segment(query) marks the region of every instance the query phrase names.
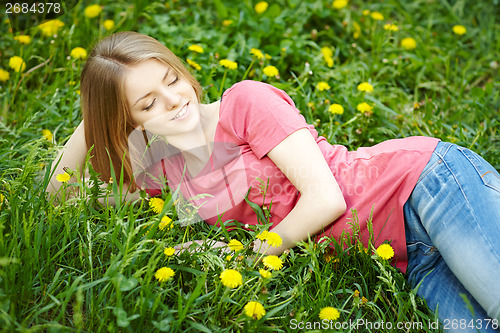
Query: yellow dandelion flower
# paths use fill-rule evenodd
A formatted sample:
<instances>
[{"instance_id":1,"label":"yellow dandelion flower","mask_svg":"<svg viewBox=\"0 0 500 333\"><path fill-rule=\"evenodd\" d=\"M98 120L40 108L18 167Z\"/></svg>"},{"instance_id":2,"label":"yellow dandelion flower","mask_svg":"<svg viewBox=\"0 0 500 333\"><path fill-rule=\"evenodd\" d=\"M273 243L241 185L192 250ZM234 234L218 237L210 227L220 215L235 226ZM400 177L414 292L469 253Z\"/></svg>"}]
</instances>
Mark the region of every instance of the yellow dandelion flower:
<instances>
[{"instance_id":1,"label":"yellow dandelion flower","mask_svg":"<svg viewBox=\"0 0 500 333\"><path fill-rule=\"evenodd\" d=\"M363 82L357 86L357 90L365 92L373 92L373 87L370 83L366 82Z\"/></svg>"},{"instance_id":2,"label":"yellow dandelion flower","mask_svg":"<svg viewBox=\"0 0 500 333\"><path fill-rule=\"evenodd\" d=\"M114 20L108 19L103 22L103 27L107 30L109 31L110 30L114 28L115 24Z\"/></svg>"},{"instance_id":3,"label":"yellow dandelion flower","mask_svg":"<svg viewBox=\"0 0 500 333\"><path fill-rule=\"evenodd\" d=\"M365 102L363 102L357 105L357 110L361 112L361 113L370 112L373 110L373 107L371 106L367 103Z\"/></svg>"},{"instance_id":4,"label":"yellow dandelion flower","mask_svg":"<svg viewBox=\"0 0 500 333\"><path fill-rule=\"evenodd\" d=\"M50 20L38 26L41 31L43 36L48 37L52 36L58 32L65 24L61 21L57 19L54 20Z\"/></svg>"},{"instance_id":5,"label":"yellow dandelion flower","mask_svg":"<svg viewBox=\"0 0 500 333\"><path fill-rule=\"evenodd\" d=\"M368 9L366 9L362 11L362 15L365 16L367 16L372 12Z\"/></svg>"},{"instance_id":6,"label":"yellow dandelion flower","mask_svg":"<svg viewBox=\"0 0 500 333\"><path fill-rule=\"evenodd\" d=\"M70 54L71 57L75 59L85 59L87 56L87 52L84 48L80 47L75 47L77 48L73 48Z\"/></svg>"},{"instance_id":7,"label":"yellow dandelion flower","mask_svg":"<svg viewBox=\"0 0 500 333\"><path fill-rule=\"evenodd\" d=\"M22 44L27 45L31 43L31 37L28 35L18 35L20 36L15 36L14 39L15 40Z\"/></svg>"},{"instance_id":8,"label":"yellow dandelion flower","mask_svg":"<svg viewBox=\"0 0 500 333\"><path fill-rule=\"evenodd\" d=\"M5 199L5 196L4 195L0 193L0 206L2 204Z\"/></svg>"},{"instance_id":9,"label":"yellow dandelion flower","mask_svg":"<svg viewBox=\"0 0 500 333\"><path fill-rule=\"evenodd\" d=\"M401 46L406 49L409 50L415 49L417 45L416 40L410 37L407 37L401 40Z\"/></svg>"},{"instance_id":10,"label":"yellow dandelion flower","mask_svg":"<svg viewBox=\"0 0 500 333\"><path fill-rule=\"evenodd\" d=\"M220 278L223 285L229 288L235 288L241 286L243 282L241 273L233 269L226 269L220 274Z\"/></svg>"},{"instance_id":11,"label":"yellow dandelion flower","mask_svg":"<svg viewBox=\"0 0 500 333\"><path fill-rule=\"evenodd\" d=\"M166 228L168 232L173 226L172 220L169 216L165 215L166 216L163 216L158 226L160 230L164 230ZM162 209L162 207L160 211L161 213ZM163 208L163 205L162 206ZM153 209L154 211L154 208Z\"/></svg>"},{"instance_id":12,"label":"yellow dandelion flower","mask_svg":"<svg viewBox=\"0 0 500 333\"><path fill-rule=\"evenodd\" d=\"M188 48L188 50L198 53L204 53L204 49L199 45L195 44L196 45L190 45Z\"/></svg>"},{"instance_id":13,"label":"yellow dandelion flower","mask_svg":"<svg viewBox=\"0 0 500 333\"><path fill-rule=\"evenodd\" d=\"M399 29L397 25L393 24L386 24L382 27L386 30L389 31L398 31Z\"/></svg>"},{"instance_id":14,"label":"yellow dandelion flower","mask_svg":"<svg viewBox=\"0 0 500 333\"><path fill-rule=\"evenodd\" d=\"M330 48L325 46L321 48L321 53L322 53L324 57L331 57L333 56L333 52Z\"/></svg>"},{"instance_id":15,"label":"yellow dandelion flower","mask_svg":"<svg viewBox=\"0 0 500 333\"><path fill-rule=\"evenodd\" d=\"M162 212L164 204L164 200L160 199L162 198L158 198L154 197L156 198L151 198L149 201L149 205L152 210L156 213L158 214Z\"/></svg>"},{"instance_id":16,"label":"yellow dandelion flower","mask_svg":"<svg viewBox=\"0 0 500 333\"><path fill-rule=\"evenodd\" d=\"M328 263L332 261L334 259L334 255L333 255L330 253L325 253L323 256L323 260Z\"/></svg>"},{"instance_id":17,"label":"yellow dandelion flower","mask_svg":"<svg viewBox=\"0 0 500 333\"><path fill-rule=\"evenodd\" d=\"M354 39L358 39L359 38L361 33L361 29L360 25L356 22L353 22L354 31L353 33L353 37Z\"/></svg>"},{"instance_id":18,"label":"yellow dandelion flower","mask_svg":"<svg viewBox=\"0 0 500 333\"><path fill-rule=\"evenodd\" d=\"M358 251L361 253L365 252L364 253L368 254L368 248L364 247L365 246L361 243L359 243L358 246Z\"/></svg>"},{"instance_id":19,"label":"yellow dandelion flower","mask_svg":"<svg viewBox=\"0 0 500 333\"><path fill-rule=\"evenodd\" d=\"M275 77L279 75L279 71L278 70L275 66L269 65L263 68L263 72L266 76L271 77Z\"/></svg>"},{"instance_id":20,"label":"yellow dandelion flower","mask_svg":"<svg viewBox=\"0 0 500 333\"><path fill-rule=\"evenodd\" d=\"M233 239L231 239L228 244L228 247L233 251L240 251L244 249L243 245L240 241Z\"/></svg>"},{"instance_id":21,"label":"yellow dandelion flower","mask_svg":"<svg viewBox=\"0 0 500 333\"><path fill-rule=\"evenodd\" d=\"M263 263L266 268L274 270L280 270L283 266L283 262L280 258L275 255L269 255L263 258Z\"/></svg>"},{"instance_id":22,"label":"yellow dandelion flower","mask_svg":"<svg viewBox=\"0 0 500 333\"><path fill-rule=\"evenodd\" d=\"M26 64L22 58L18 56L14 56L9 59L9 67L13 69L13 70L17 72L21 72L25 70L26 66Z\"/></svg>"},{"instance_id":23,"label":"yellow dandelion flower","mask_svg":"<svg viewBox=\"0 0 500 333\"><path fill-rule=\"evenodd\" d=\"M266 312L263 306L260 302L254 301L250 301L245 305L244 310L246 315L251 318L258 320L262 318L265 314Z\"/></svg>"},{"instance_id":24,"label":"yellow dandelion flower","mask_svg":"<svg viewBox=\"0 0 500 333\"><path fill-rule=\"evenodd\" d=\"M371 19L378 20L383 20L384 18L383 14L379 12L375 12L377 11L373 12L369 15L373 18Z\"/></svg>"},{"instance_id":25,"label":"yellow dandelion flower","mask_svg":"<svg viewBox=\"0 0 500 333\"><path fill-rule=\"evenodd\" d=\"M452 30L455 34L460 35L464 35L466 32L467 31L465 27L461 25L457 25L453 26Z\"/></svg>"},{"instance_id":26,"label":"yellow dandelion flower","mask_svg":"<svg viewBox=\"0 0 500 333\"><path fill-rule=\"evenodd\" d=\"M353 293L353 297L354 297L358 298L360 295L360 294L359 290L355 290Z\"/></svg>"},{"instance_id":27,"label":"yellow dandelion flower","mask_svg":"<svg viewBox=\"0 0 500 333\"><path fill-rule=\"evenodd\" d=\"M71 177L67 172L66 172L56 175L56 179L58 182L65 183L69 181Z\"/></svg>"},{"instance_id":28,"label":"yellow dandelion flower","mask_svg":"<svg viewBox=\"0 0 500 333\"><path fill-rule=\"evenodd\" d=\"M0 82L4 82L10 79L10 73L2 69L0 69Z\"/></svg>"},{"instance_id":29,"label":"yellow dandelion flower","mask_svg":"<svg viewBox=\"0 0 500 333\"><path fill-rule=\"evenodd\" d=\"M385 260L391 259L394 255L394 251L390 244L381 244L377 249L376 251L379 256L383 259L387 259Z\"/></svg>"},{"instance_id":30,"label":"yellow dandelion flower","mask_svg":"<svg viewBox=\"0 0 500 333\"><path fill-rule=\"evenodd\" d=\"M173 256L175 253L175 249L171 247L166 247L164 250L164 254L168 257Z\"/></svg>"},{"instance_id":31,"label":"yellow dandelion flower","mask_svg":"<svg viewBox=\"0 0 500 333\"><path fill-rule=\"evenodd\" d=\"M167 267L163 267L159 269L158 269L156 273L155 274L155 278L160 282L164 282L170 280L175 274L175 273L171 268Z\"/></svg>"},{"instance_id":32,"label":"yellow dandelion flower","mask_svg":"<svg viewBox=\"0 0 500 333\"><path fill-rule=\"evenodd\" d=\"M335 308L331 307L326 307L320 310L319 317L321 320L325 320L334 321L338 319L340 315L339 311Z\"/></svg>"},{"instance_id":33,"label":"yellow dandelion flower","mask_svg":"<svg viewBox=\"0 0 500 333\"><path fill-rule=\"evenodd\" d=\"M321 52L323 56L323 57L327 63L328 68L329 67L333 67L333 52L330 48L325 46L321 48Z\"/></svg>"},{"instance_id":34,"label":"yellow dandelion flower","mask_svg":"<svg viewBox=\"0 0 500 333\"><path fill-rule=\"evenodd\" d=\"M270 271L263 269L259 269L259 274L265 279L271 278L272 274Z\"/></svg>"},{"instance_id":35,"label":"yellow dandelion flower","mask_svg":"<svg viewBox=\"0 0 500 333\"><path fill-rule=\"evenodd\" d=\"M250 54L254 55L258 60L259 58L259 60L264 58L264 54L259 49L253 48L250 50Z\"/></svg>"},{"instance_id":36,"label":"yellow dandelion flower","mask_svg":"<svg viewBox=\"0 0 500 333\"><path fill-rule=\"evenodd\" d=\"M222 24L226 27L232 24L233 22L233 20L225 19L227 20L223 20Z\"/></svg>"},{"instance_id":37,"label":"yellow dandelion flower","mask_svg":"<svg viewBox=\"0 0 500 333\"><path fill-rule=\"evenodd\" d=\"M88 18L94 18L98 16L102 12L102 8L100 5L96 4L88 6L87 6L84 11L84 15Z\"/></svg>"},{"instance_id":38,"label":"yellow dandelion flower","mask_svg":"<svg viewBox=\"0 0 500 333\"><path fill-rule=\"evenodd\" d=\"M234 257L231 255L227 255L225 259L227 261L232 261L230 260Z\"/></svg>"},{"instance_id":39,"label":"yellow dandelion flower","mask_svg":"<svg viewBox=\"0 0 500 333\"><path fill-rule=\"evenodd\" d=\"M338 114L340 115L344 113L344 108L339 104L333 104L329 107L328 111L333 114Z\"/></svg>"},{"instance_id":40,"label":"yellow dandelion flower","mask_svg":"<svg viewBox=\"0 0 500 333\"><path fill-rule=\"evenodd\" d=\"M327 64L327 66L331 68L332 66L333 68L333 62L334 64L333 58L325 58L325 60Z\"/></svg>"},{"instance_id":41,"label":"yellow dandelion flower","mask_svg":"<svg viewBox=\"0 0 500 333\"><path fill-rule=\"evenodd\" d=\"M257 14L261 14L266 11L268 7L268 3L266 1L262 1L258 3L257 3L254 8Z\"/></svg>"},{"instance_id":42,"label":"yellow dandelion flower","mask_svg":"<svg viewBox=\"0 0 500 333\"><path fill-rule=\"evenodd\" d=\"M336 9L341 9L347 6L348 5L348 1L346 0L336 0L332 2L332 7Z\"/></svg>"},{"instance_id":43,"label":"yellow dandelion flower","mask_svg":"<svg viewBox=\"0 0 500 333\"><path fill-rule=\"evenodd\" d=\"M53 137L53 135L51 131L47 129L44 129L40 132L42 132L42 135L46 140L51 141L52 141Z\"/></svg>"},{"instance_id":44,"label":"yellow dandelion flower","mask_svg":"<svg viewBox=\"0 0 500 333\"><path fill-rule=\"evenodd\" d=\"M263 231L256 236L256 238L261 240L264 241L266 240L269 232L266 230Z\"/></svg>"},{"instance_id":45,"label":"yellow dandelion flower","mask_svg":"<svg viewBox=\"0 0 500 333\"><path fill-rule=\"evenodd\" d=\"M267 237L267 243L271 246L276 248L282 245L282 239L279 234L278 234L274 232L268 232Z\"/></svg>"},{"instance_id":46,"label":"yellow dandelion flower","mask_svg":"<svg viewBox=\"0 0 500 333\"><path fill-rule=\"evenodd\" d=\"M362 304L364 304L368 302L368 299L363 296L361 300Z\"/></svg>"},{"instance_id":47,"label":"yellow dandelion flower","mask_svg":"<svg viewBox=\"0 0 500 333\"><path fill-rule=\"evenodd\" d=\"M233 70L237 69L238 65L237 62L232 61L228 59L223 59L219 61L219 63L220 65L227 68L228 69Z\"/></svg>"},{"instance_id":48,"label":"yellow dandelion flower","mask_svg":"<svg viewBox=\"0 0 500 333\"><path fill-rule=\"evenodd\" d=\"M186 59L187 63L193 68L197 70L201 70L201 66L197 63L194 61L190 59Z\"/></svg>"},{"instance_id":49,"label":"yellow dandelion flower","mask_svg":"<svg viewBox=\"0 0 500 333\"><path fill-rule=\"evenodd\" d=\"M332 89L331 88L327 82L322 81L320 82L316 85L316 89L320 91L328 90Z\"/></svg>"}]
</instances>

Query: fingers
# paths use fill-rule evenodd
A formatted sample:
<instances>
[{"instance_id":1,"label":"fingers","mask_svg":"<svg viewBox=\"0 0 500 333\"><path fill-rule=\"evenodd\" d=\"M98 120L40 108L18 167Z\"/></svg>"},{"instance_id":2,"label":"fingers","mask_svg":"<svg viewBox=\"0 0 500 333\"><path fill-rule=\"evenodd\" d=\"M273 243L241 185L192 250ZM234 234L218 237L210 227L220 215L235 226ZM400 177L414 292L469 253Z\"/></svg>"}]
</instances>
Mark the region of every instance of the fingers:
<instances>
[{"instance_id":1,"label":"fingers","mask_svg":"<svg viewBox=\"0 0 500 333\"><path fill-rule=\"evenodd\" d=\"M201 248L204 243L204 242L200 240L196 240L194 241L190 241L177 245L173 246L176 251L173 253L177 254L181 253L185 251L190 252L194 252L194 253L198 252L202 252ZM196 244L196 246L192 247L193 244ZM213 244L209 243L207 244L211 245Z\"/></svg>"},{"instance_id":2,"label":"fingers","mask_svg":"<svg viewBox=\"0 0 500 333\"><path fill-rule=\"evenodd\" d=\"M220 248L227 247L227 244L223 242L217 241L207 241L205 242L201 240L196 240L194 241L190 241L180 244L174 246L175 252L173 253L178 254L179 254L185 251L192 252L202 252L202 249L203 245L207 245L212 248ZM226 249L222 252L230 252L229 248ZM197 246L192 246L193 244L197 244Z\"/></svg>"}]
</instances>

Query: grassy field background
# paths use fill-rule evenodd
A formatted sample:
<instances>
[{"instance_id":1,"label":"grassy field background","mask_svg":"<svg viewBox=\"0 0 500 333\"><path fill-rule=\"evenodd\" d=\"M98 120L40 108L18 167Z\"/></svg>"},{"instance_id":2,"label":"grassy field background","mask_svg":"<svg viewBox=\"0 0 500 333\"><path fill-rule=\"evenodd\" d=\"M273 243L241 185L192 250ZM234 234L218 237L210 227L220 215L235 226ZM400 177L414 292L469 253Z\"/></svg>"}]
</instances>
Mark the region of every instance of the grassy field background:
<instances>
[{"instance_id":1,"label":"grassy field background","mask_svg":"<svg viewBox=\"0 0 500 333\"><path fill-rule=\"evenodd\" d=\"M358 321L407 324L400 332L430 331L436 317L405 283L404 276L371 249L361 250L353 222L353 234L334 241L337 251L334 257L321 245L306 242L282 256L283 268L272 271L272 278L261 277L262 264L250 256L251 243L265 225L265 210L255 205L264 223L255 231L215 229L200 223L188 226L179 225L171 194L163 194L164 208L155 211L148 201L102 206L96 203L99 184L66 184L62 191L74 185L85 189L82 194L54 206L54 198L45 195L50 163L80 122L79 77L86 55L96 40L115 31L135 30L157 38L180 57L204 87L205 101L218 99L222 91L242 79L262 80L287 91L306 118L331 144L343 144L351 150L390 139L416 135L434 136L475 150L500 170L499 95L500 1L393 0L369 1L276 0L265 5L256 1L191 0L156 2L103 1L80 1L73 10L58 19L64 24L34 28L23 33L12 33L6 15L0 19L0 43L0 331L163 332L259 331L288 332L322 328L320 313L326 306L336 309L340 316L330 324ZM206 247L200 253L166 256L163 249L191 239L241 241L243 249L228 258L226 253ZM221 282L221 272L232 268L241 273L243 285L230 289ZM245 306L254 300L262 304L265 314L259 319L247 316ZM161 267L170 267L176 275L162 283L154 276ZM344 332L382 331L367 325L337 329ZM116 181L107 192L119 198ZM161 221L166 215L173 223L165 229ZM295 323L315 323L301 330Z\"/></svg>"}]
</instances>

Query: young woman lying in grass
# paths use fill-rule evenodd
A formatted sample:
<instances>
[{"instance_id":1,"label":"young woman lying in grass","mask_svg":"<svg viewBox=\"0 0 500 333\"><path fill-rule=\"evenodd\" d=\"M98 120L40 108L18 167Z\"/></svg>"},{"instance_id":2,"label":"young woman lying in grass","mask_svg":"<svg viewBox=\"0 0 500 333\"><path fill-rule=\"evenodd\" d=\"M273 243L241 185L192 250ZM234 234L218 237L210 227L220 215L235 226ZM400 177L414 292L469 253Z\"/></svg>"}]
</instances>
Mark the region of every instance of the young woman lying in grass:
<instances>
[{"instance_id":1,"label":"young woman lying in grass","mask_svg":"<svg viewBox=\"0 0 500 333\"><path fill-rule=\"evenodd\" d=\"M48 190L54 193L59 190L55 175L62 173L64 167L82 172L88 150L92 148L91 164L104 181L110 179L112 168L117 176L123 170L121 181L127 185L129 200L137 199L141 188L152 196L161 194L168 187L198 208L199 218L211 224L234 219L247 224L258 224L258 217L246 200L260 204L268 210L272 230L284 240L279 248L269 247L266 242L255 244L255 251L279 254L311 236L340 236L353 218L351 209L357 210L363 242L369 242L368 220L372 217L375 247L388 240L395 253L393 264L404 272L412 286L419 286L418 293L434 311L438 306L440 319L467 320L500 319L500 286L497 281L500 267L500 177L497 171L481 157L468 149L428 137L412 137L386 141L372 147L349 151L343 146L330 144L309 125L286 93L267 84L251 81L240 82L225 91L221 99L210 104L201 103L201 87L170 50L153 38L135 32L121 32L108 37L97 44L86 63L81 76L81 101L83 121L65 146ZM475 310L473 315L460 294L466 295ZM191 243L178 245L179 250L187 248ZM226 246L219 241L215 246Z\"/></svg>"}]
</instances>

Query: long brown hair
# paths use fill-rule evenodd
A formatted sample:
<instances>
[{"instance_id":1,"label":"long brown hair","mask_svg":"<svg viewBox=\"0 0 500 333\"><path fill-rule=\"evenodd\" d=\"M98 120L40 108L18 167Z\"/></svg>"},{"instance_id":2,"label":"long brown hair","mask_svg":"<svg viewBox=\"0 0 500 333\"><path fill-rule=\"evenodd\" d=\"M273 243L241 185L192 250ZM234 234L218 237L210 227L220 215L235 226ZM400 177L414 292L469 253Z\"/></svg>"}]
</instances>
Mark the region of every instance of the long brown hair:
<instances>
[{"instance_id":1,"label":"long brown hair","mask_svg":"<svg viewBox=\"0 0 500 333\"><path fill-rule=\"evenodd\" d=\"M87 149L93 147L91 161L93 168L100 174L103 181L108 181L111 176L110 159L116 176L119 181L122 165L124 174L123 182L130 184L130 192L135 191L136 185L133 179L133 174L130 159L127 148L129 134L135 129L128 103L124 91L124 79L128 68L150 59L156 59L171 67L181 76L188 80L193 87L199 100L201 99L201 85L189 72L178 58L164 45L152 37L135 32L120 32L109 36L99 42L93 49L82 71L81 78L81 105L84 121L84 127Z\"/></svg>"}]
</instances>

